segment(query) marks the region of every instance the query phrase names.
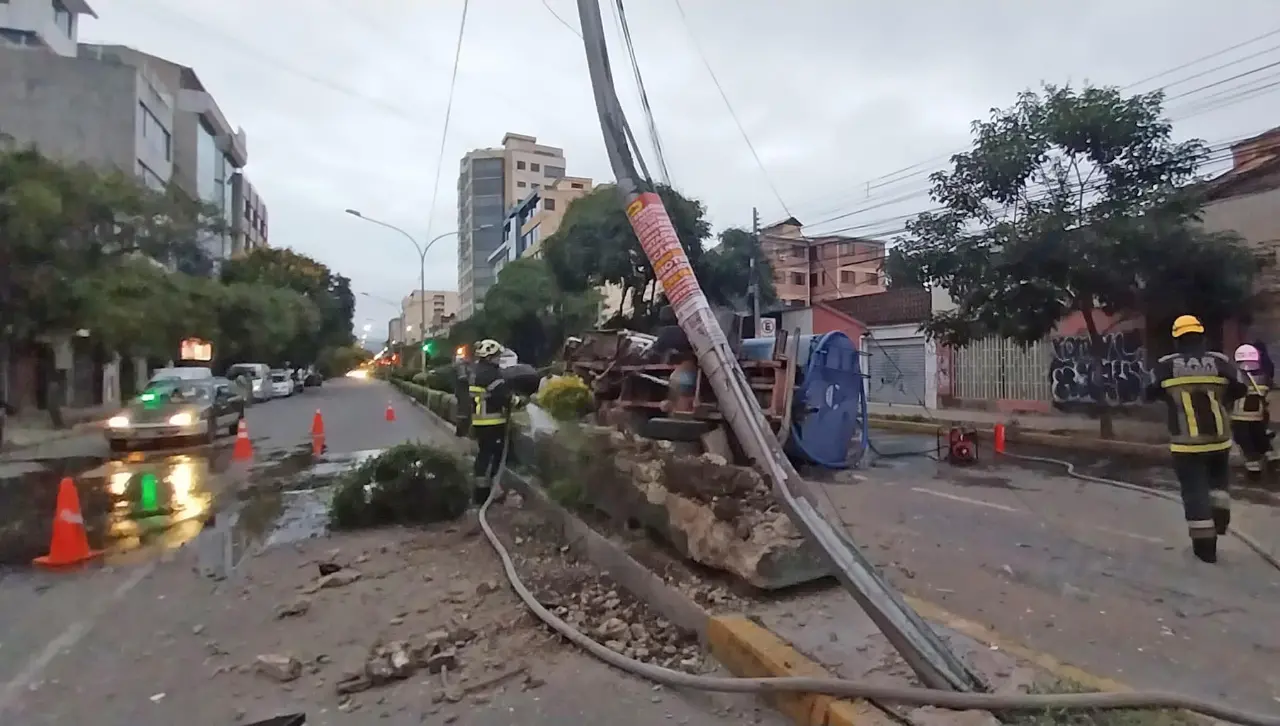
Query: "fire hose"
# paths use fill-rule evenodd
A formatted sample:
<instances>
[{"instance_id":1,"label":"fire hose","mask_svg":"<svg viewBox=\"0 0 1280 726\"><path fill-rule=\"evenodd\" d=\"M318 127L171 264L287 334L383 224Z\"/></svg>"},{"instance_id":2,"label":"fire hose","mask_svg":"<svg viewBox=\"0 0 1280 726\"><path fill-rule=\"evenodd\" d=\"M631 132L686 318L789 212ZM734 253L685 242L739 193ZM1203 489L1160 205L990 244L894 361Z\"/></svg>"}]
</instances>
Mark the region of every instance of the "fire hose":
<instances>
[{"instance_id":1,"label":"fire hose","mask_svg":"<svg viewBox=\"0 0 1280 726\"><path fill-rule=\"evenodd\" d=\"M1246 726L1280 726L1280 716L1252 712L1215 702L1181 694L1149 691L1051 694L1009 694L975 693L923 688L887 686L845 679L800 677L744 678L695 675L635 660L615 651L585 635L542 605L521 579L509 553L487 520L487 513L502 488L511 438L509 427L500 460L499 472L486 500L479 509L478 522L486 538L501 560L505 576L514 591L532 613L558 634L599 660L627 673L664 686L713 692L757 694L806 693L913 706L930 706L956 710L984 710L996 712L1060 710L1179 709ZM1067 465L1070 474L1071 464L1048 459L1039 459ZM1072 474L1092 481L1087 475ZM1034 461L1040 457L1019 457Z\"/></svg>"}]
</instances>

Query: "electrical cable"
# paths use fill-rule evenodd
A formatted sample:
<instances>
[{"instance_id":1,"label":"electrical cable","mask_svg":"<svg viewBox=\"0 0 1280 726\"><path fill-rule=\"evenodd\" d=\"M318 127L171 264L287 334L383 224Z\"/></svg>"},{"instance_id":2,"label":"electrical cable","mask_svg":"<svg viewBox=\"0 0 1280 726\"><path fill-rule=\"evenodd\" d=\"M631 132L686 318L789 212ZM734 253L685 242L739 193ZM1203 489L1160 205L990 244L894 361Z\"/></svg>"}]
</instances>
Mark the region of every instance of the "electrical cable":
<instances>
[{"instance_id":1,"label":"electrical cable","mask_svg":"<svg viewBox=\"0 0 1280 726\"><path fill-rule=\"evenodd\" d=\"M664 150L654 117L647 92L636 56L628 22L625 13L624 0L615 0L616 16L636 82L643 112L648 128L662 182L668 186L672 183L665 157Z\"/></svg>"},{"instance_id":2,"label":"electrical cable","mask_svg":"<svg viewBox=\"0 0 1280 726\"><path fill-rule=\"evenodd\" d=\"M440 182L443 168L443 158L445 151L452 111L461 53L465 34L466 23L469 6L469 0L463 0L463 4L453 62L441 136L432 195L431 204L428 210L427 233L430 236L434 218L434 214L438 198Z\"/></svg>"},{"instance_id":3,"label":"electrical cable","mask_svg":"<svg viewBox=\"0 0 1280 726\"><path fill-rule=\"evenodd\" d=\"M1280 716L1251 712L1231 706L1180 694L1157 692L1113 692L1054 694L1002 694L959 692L923 688L888 686L834 678L742 678L695 675L635 660L598 643L547 609L523 582L509 553L487 519L488 510L500 496L502 477L515 474L506 468L510 445L509 433L500 459L499 474L476 517L486 539L500 559L507 582L531 613L561 636L600 661L630 674L664 686L714 692L761 694L784 693L806 693L915 706L929 706L958 710L983 710L995 712L1061 710L1164 709L1184 710L1245 726L1280 726Z\"/></svg>"}]
</instances>

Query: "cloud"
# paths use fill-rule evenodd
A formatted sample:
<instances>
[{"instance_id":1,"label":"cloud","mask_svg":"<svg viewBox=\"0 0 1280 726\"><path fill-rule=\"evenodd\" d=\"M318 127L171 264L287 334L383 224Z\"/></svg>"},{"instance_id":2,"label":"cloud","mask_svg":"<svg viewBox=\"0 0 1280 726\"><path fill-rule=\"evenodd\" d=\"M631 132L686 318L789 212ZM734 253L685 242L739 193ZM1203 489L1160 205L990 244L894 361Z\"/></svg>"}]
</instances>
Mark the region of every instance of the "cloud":
<instances>
[{"instance_id":1,"label":"cloud","mask_svg":"<svg viewBox=\"0 0 1280 726\"><path fill-rule=\"evenodd\" d=\"M705 202L716 227L750 224L752 206L767 220L785 216L770 179L790 212L811 223L846 214L822 227L870 235L898 229L906 215L927 207L927 174L967 144L969 123L1042 81L1128 85L1254 36L1274 23L1274 0L1244 0L1215 4L1178 0L1014 4L999 0L958 3L849 3L838 0L682 0L692 38L674 0L653 0L628 5L629 25L674 184ZM570 174L610 179L580 40L539 2L471 2L437 192L435 184L461 0L409 3L398 0L188 0L93 0L101 20L83 23L83 40L126 44L193 66L232 122L247 129L251 159L247 171L270 206L271 243L314 255L351 279L361 295L356 323L382 330L396 300L417 286L416 251L399 235L342 214L345 208L357 208L425 239L449 231L455 222L457 160L469 149L497 145L506 131L530 134L566 150ZM1263 91L1247 101L1213 94L1276 72L1269 71L1197 91L1202 86L1280 59L1279 36L1134 87L1142 92L1170 82L1169 94L1193 93L1170 103L1178 135L1222 141L1261 131L1280 119L1280 95ZM605 1L605 21L618 88L652 167L656 167L626 54L611 9ZM427 286L456 288L456 242L444 238L428 254ZM769 173L761 172L702 62L702 50ZM1273 52L1188 81L1190 75L1271 47ZM573 0L546 0L568 24L578 27Z\"/></svg>"}]
</instances>

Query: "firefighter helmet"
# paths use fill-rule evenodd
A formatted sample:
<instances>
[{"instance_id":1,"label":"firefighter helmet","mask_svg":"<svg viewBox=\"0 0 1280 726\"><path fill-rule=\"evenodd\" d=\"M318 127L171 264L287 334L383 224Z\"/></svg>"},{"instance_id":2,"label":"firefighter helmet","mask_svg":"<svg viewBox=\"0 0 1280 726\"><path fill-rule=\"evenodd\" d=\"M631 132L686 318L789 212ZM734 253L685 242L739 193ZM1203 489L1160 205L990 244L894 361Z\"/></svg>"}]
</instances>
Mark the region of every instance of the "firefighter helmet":
<instances>
[{"instance_id":1,"label":"firefighter helmet","mask_svg":"<svg viewBox=\"0 0 1280 726\"><path fill-rule=\"evenodd\" d=\"M499 355L503 352L503 346L495 340L489 339L485 339L476 343L474 347L474 355L477 360L481 360Z\"/></svg>"},{"instance_id":2,"label":"firefighter helmet","mask_svg":"<svg viewBox=\"0 0 1280 726\"><path fill-rule=\"evenodd\" d=\"M1187 334L1203 334L1205 331L1203 326L1199 319L1191 315L1182 315L1175 320L1172 327L1172 337L1177 338Z\"/></svg>"},{"instance_id":3,"label":"firefighter helmet","mask_svg":"<svg viewBox=\"0 0 1280 726\"><path fill-rule=\"evenodd\" d=\"M1242 370L1255 371L1261 369L1261 356L1256 346L1246 344L1238 347L1233 355L1236 362Z\"/></svg>"}]
</instances>

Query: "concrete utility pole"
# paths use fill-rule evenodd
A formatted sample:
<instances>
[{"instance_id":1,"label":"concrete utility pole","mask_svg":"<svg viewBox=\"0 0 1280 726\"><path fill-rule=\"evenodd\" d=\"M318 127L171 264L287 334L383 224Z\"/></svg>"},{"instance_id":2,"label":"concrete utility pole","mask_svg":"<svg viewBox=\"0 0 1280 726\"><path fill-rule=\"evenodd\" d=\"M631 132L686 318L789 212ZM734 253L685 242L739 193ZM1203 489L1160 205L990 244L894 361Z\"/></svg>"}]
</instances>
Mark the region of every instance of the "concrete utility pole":
<instances>
[{"instance_id":1,"label":"concrete utility pole","mask_svg":"<svg viewBox=\"0 0 1280 726\"><path fill-rule=\"evenodd\" d=\"M425 272L425 256L434 244L441 239L458 234L458 231L447 232L432 239L422 246L414 237L404 230L394 225L369 217L354 209L345 209L346 213L363 220L398 232L410 241L418 253L420 261L419 267L420 275L419 284L420 312L421 318L419 326L420 338L421 368L424 373L427 369L427 355L425 349L427 327L426 321Z\"/></svg>"},{"instance_id":2,"label":"concrete utility pole","mask_svg":"<svg viewBox=\"0 0 1280 726\"><path fill-rule=\"evenodd\" d=\"M641 186L635 160L626 142L625 120L610 71L599 0L577 0L582 34L593 91L608 156L631 224L716 396L720 410L753 465L772 482L774 494L803 534L819 547L838 578L925 685L931 688L962 691L988 690L980 677L969 669L883 579L842 529L836 529L819 513L823 500L811 490L789 462L763 413L703 293L659 195Z\"/></svg>"},{"instance_id":3,"label":"concrete utility pole","mask_svg":"<svg viewBox=\"0 0 1280 726\"><path fill-rule=\"evenodd\" d=\"M753 207L752 212L752 225L753 245L750 261L749 293L751 298L754 335L758 337L760 333L759 328L760 314L760 293L759 266L757 260L762 254L762 248L760 240L759 214L757 208Z\"/></svg>"}]
</instances>

